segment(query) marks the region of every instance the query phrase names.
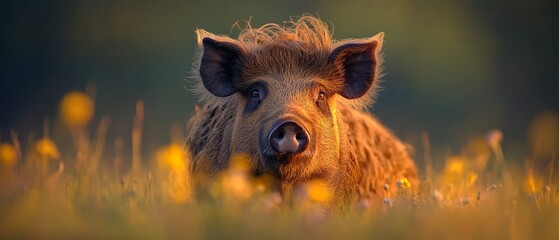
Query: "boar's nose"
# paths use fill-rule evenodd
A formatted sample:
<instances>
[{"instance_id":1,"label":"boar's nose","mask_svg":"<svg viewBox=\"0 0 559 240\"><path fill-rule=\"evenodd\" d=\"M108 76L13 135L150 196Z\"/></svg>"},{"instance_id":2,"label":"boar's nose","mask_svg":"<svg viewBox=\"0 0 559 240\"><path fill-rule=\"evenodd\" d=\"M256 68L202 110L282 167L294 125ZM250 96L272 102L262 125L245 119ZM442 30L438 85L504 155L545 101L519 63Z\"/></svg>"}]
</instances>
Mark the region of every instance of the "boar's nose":
<instances>
[{"instance_id":1,"label":"boar's nose","mask_svg":"<svg viewBox=\"0 0 559 240\"><path fill-rule=\"evenodd\" d=\"M308 144L309 140L309 134L303 127L292 121L286 121L277 125L271 132L269 136L269 141L272 149L279 153L286 153L293 154L303 152Z\"/></svg>"}]
</instances>

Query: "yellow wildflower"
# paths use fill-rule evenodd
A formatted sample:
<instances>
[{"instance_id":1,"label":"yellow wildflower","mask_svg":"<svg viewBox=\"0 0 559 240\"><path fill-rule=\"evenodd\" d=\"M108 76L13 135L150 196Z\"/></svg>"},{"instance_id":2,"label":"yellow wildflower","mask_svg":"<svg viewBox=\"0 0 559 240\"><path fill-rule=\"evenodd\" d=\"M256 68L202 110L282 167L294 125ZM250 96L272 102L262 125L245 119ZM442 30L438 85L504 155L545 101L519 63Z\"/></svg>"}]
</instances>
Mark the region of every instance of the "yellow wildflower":
<instances>
[{"instance_id":1,"label":"yellow wildflower","mask_svg":"<svg viewBox=\"0 0 559 240\"><path fill-rule=\"evenodd\" d=\"M237 153L232 156L229 166L227 170L221 177L221 190L226 197L231 199L240 200L246 200L252 196L254 188L257 184L252 181L253 179L249 173L252 168L251 160L249 155L245 154Z\"/></svg>"},{"instance_id":2,"label":"yellow wildflower","mask_svg":"<svg viewBox=\"0 0 559 240\"><path fill-rule=\"evenodd\" d=\"M398 180L397 184L400 188L404 189L412 187L411 186L411 184L408 179L404 177L399 180Z\"/></svg>"},{"instance_id":3,"label":"yellow wildflower","mask_svg":"<svg viewBox=\"0 0 559 240\"><path fill-rule=\"evenodd\" d=\"M454 174L459 175L463 174L463 172L465 168L465 162L463 158L458 156L456 156L449 158L446 162L445 166L445 170L444 170L446 174Z\"/></svg>"},{"instance_id":4,"label":"yellow wildflower","mask_svg":"<svg viewBox=\"0 0 559 240\"><path fill-rule=\"evenodd\" d=\"M67 125L73 127L78 127L87 125L91 120L93 116L94 112L94 102L92 98L86 94L82 92L78 91L73 91L66 94L62 99L59 106L62 118Z\"/></svg>"},{"instance_id":5,"label":"yellow wildflower","mask_svg":"<svg viewBox=\"0 0 559 240\"><path fill-rule=\"evenodd\" d=\"M332 197L332 195L331 191L326 183L322 181L318 180L313 180L311 181L310 181L305 184L307 192L307 197L312 201L322 203L326 203L330 201Z\"/></svg>"},{"instance_id":6,"label":"yellow wildflower","mask_svg":"<svg viewBox=\"0 0 559 240\"><path fill-rule=\"evenodd\" d=\"M226 172L221 178L221 184L222 190L226 197L232 200L247 200L252 196L253 192L253 187L250 176L249 176L244 172L235 171L237 172Z\"/></svg>"},{"instance_id":7,"label":"yellow wildflower","mask_svg":"<svg viewBox=\"0 0 559 240\"><path fill-rule=\"evenodd\" d=\"M534 194L540 192L543 188L543 181L540 177L534 176L534 174L533 173L529 173L527 177L525 178L524 183L524 190L529 194Z\"/></svg>"},{"instance_id":8,"label":"yellow wildflower","mask_svg":"<svg viewBox=\"0 0 559 240\"><path fill-rule=\"evenodd\" d=\"M190 176L188 173L188 159L186 149L179 144L174 143L161 148L156 153L156 158L159 168L165 170L164 174L168 176L166 184L170 198L176 203L181 204L188 202L191 198L192 194L192 189Z\"/></svg>"},{"instance_id":9,"label":"yellow wildflower","mask_svg":"<svg viewBox=\"0 0 559 240\"><path fill-rule=\"evenodd\" d=\"M184 170L186 167L186 161L184 147L178 144L171 144L162 148L157 151L156 156L158 163L161 168L165 168L169 170Z\"/></svg>"},{"instance_id":10,"label":"yellow wildflower","mask_svg":"<svg viewBox=\"0 0 559 240\"><path fill-rule=\"evenodd\" d=\"M467 182L466 186L470 187L474 185L478 178L477 174L473 173L475 172L470 172L468 175Z\"/></svg>"},{"instance_id":11,"label":"yellow wildflower","mask_svg":"<svg viewBox=\"0 0 559 240\"><path fill-rule=\"evenodd\" d=\"M1 143L0 146L0 160L2 164L6 166L10 166L14 165L17 160L18 156L16 148L11 144L9 143Z\"/></svg>"},{"instance_id":12,"label":"yellow wildflower","mask_svg":"<svg viewBox=\"0 0 559 240\"><path fill-rule=\"evenodd\" d=\"M60 158L60 154L56 145L50 138L43 138L39 140L36 143L35 148L36 146L36 151L42 156L47 158L58 159Z\"/></svg>"},{"instance_id":13,"label":"yellow wildflower","mask_svg":"<svg viewBox=\"0 0 559 240\"><path fill-rule=\"evenodd\" d=\"M465 173L468 168L467 163L465 158L460 156L454 156L447 159L442 176L442 181L446 184L458 184L458 183L466 180L465 177L466 177Z\"/></svg>"},{"instance_id":14,"label":"yellow wildflower","mask_svg":"<svg viewBox=\"0 0 559 240\"><path fill-rule=\"evenodd\" d=\"M253 188L260 193L268 191L271 189L273 182L274 184L274 179L271 175L265 174L254 178L252 182L253 184Z\"/></svg>"}]
</instances>

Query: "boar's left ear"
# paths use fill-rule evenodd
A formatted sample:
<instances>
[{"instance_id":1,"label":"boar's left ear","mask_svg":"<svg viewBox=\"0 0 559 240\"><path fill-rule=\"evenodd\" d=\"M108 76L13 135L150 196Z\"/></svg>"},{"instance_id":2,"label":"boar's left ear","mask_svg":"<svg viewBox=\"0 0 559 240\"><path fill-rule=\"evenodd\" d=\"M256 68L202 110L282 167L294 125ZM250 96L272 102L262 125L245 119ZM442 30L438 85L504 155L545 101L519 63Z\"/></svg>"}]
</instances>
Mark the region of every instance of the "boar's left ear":
<instances>
[{"instance_id":1,"label":"boar's left ear","mask_svg":"<svg viewBox=\"0 0 559 240\"><path fill-rule=\"evenodd\" d=\"M339 94L348 99L356 99L366 94L373 85L377 78L380 61L380 57L379 54L382 43L382 39L383 33L380 33L369 41L365 42L343 44L334 49L330 54L327 61L334 67L336 71L340 71L343 78L343 87Z\"/></svg>"},{"instance_id":2,"label":"boar's left ear","mask_svg":"<svg viewBox=\"0 0 559 240\"><path fill-rule=\"evenodd\" d=\"M203 54L200 65L199 71L203 84L208 91L214 95L220 97L226 97L231 95L237 91L234 81L235 70L243 54L242 48L233 42L219 41L207 37L202 40L203 46Z\"/></svg>"}]
</instances>

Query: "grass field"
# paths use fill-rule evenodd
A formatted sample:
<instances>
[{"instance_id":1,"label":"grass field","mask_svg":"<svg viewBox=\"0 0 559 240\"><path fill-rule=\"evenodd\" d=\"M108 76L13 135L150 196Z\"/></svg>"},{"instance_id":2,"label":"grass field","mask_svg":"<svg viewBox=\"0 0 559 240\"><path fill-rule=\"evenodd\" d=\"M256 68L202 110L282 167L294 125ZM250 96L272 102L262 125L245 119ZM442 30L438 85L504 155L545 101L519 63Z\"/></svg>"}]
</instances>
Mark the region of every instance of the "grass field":
<instances>
[{"instance_id":1,"label":"grass field","mask_svg":"<svg viewBox=\"0 0 559 240\"><path fill-rule=\"evenodd\" d=\"M131 134L132 146L130 151L124 151L122 141L106 138L110 123L108 118L103 118L93 132L87 132L94 113L94 102L86 93L70 92L60 102L60 121L64 123L67 138L49 133L50 123L46 121L41 136L23 138L12 130L10 139L2 139L0 147L1 172L0 181L0 237L4 239L29 238L43 239L78 238L188 239L203 238L307 239L369 239L373 238L408 239L559 239L559 187L557 175L557 150L559 134L559 116L555 113L544 113L536 117L529 133L531 152L529 156L513 156L523 164L513 164L500 148L503 135L499 130L492 130L484 137L472 140L462 154L441 159L430 159L429 154L414 157L427 163L421 170L422 180L420 186L408 186L403 178L397 183L387 183L387 187L399 187L400 196L386 196L380 208L368 208L371 203L359 202L341 217L333 218L323 211L322 204L332 197L321 182L310 182L296 192L293 207L284 207L279 195L269 190L272 179L266 176L255 178L247 174L247 156L234 156L230 169L203 189L203 196L193 198L193 185L188 172L188 154L184 152L184 140L176 136L171 143L148 155L142 154L143 103L138 101ZM442 169L434 169L431 162L444 162ZM428 139L425 134L423 147L428 148ZM418 189L419 195L412 195L410 189Z\"/></svg>"}]
</instances>

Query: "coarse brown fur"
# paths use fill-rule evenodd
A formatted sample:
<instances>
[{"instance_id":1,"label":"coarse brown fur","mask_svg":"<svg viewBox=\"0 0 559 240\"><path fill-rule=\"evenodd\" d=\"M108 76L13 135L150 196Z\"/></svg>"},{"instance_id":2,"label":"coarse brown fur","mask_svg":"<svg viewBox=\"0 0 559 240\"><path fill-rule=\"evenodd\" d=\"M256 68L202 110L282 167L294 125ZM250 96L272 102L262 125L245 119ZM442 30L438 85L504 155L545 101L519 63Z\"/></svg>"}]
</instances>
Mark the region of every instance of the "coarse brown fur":
<instances>
[{"instance_id":1,"label":"coarse brown fur","mask_svg":"<svg viewBox=\"0 0 559 240\"><path fill-rule=\"evenodd\" d=\"M326 182L334 194L331 206L340 206L348 200L369 199L377 202L384 195L380 192L385 184L395 186L397 179L407 177L414 186L417 182L415 166L407 151L406 146L373 116L364 110L372 104L378 85L382 59L383 33L378 34L370 38L335 41L325 23L313 16L304 16L296 20L288 21L284 25L268 24L258 28L246 27L237 39L212 34L203 30L196 30L200 51L193 66L191 79L203 107L196 110L188 123L189 134L187 143L192 155L192 170L195 175L215 176L227 168L232 154L245 153L251 156L255 172L271 174L278 178L280 190L285 193L309 180L318 179ZM243 57L235 60L233 80L235 92L227 96L217 96L211 93L203 83L200 69L204 47L203 41L207 38L234 46ZM261 141L277 120L290 119L296 121L309 132L311 140L306 151L291 157L288 162L270 161L266 154L272 152ZM348 92L343 98L344 85L342 68L345 51L341 48L333 61L328 57L339 47L354 43L359 44L356 51L370 51L373 59L372 86L367 86L367 92L355 97ZM265 83L267 95L252 112L246 110L249 99L243 92L258 82ZM320 92L325 93L325 102L319 106L315 97Z\"/></svg>"}]
</instances>

